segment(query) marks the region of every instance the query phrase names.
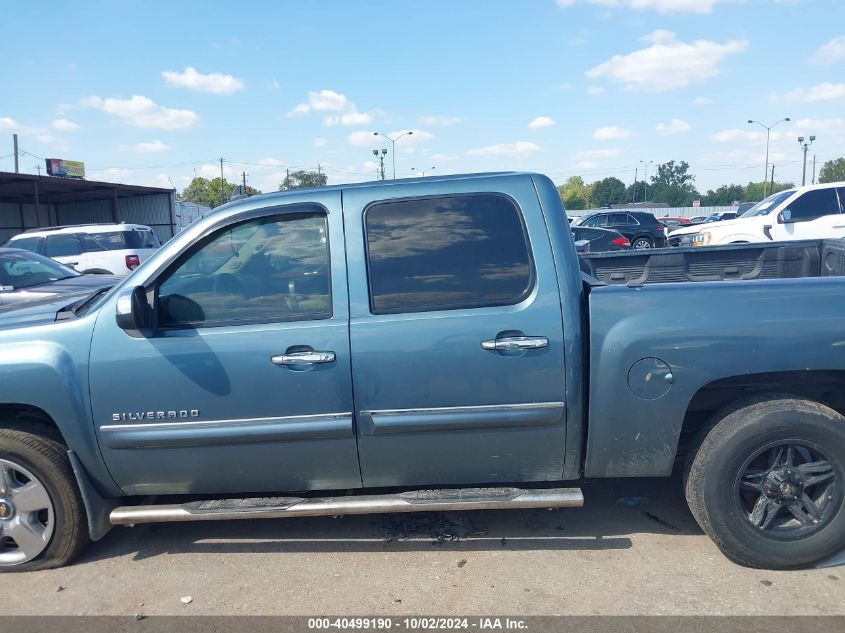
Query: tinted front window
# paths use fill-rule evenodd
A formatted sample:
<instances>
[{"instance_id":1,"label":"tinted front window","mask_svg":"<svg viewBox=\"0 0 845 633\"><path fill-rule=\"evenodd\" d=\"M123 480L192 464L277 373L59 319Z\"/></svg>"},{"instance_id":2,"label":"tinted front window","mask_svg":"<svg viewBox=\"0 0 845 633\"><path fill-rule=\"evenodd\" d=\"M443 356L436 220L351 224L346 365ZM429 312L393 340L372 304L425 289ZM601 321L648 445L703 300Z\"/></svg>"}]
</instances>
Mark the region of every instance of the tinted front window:
<instances>
[{"instance_id":1,"label":"tinted front window","mask_svg":"<svg viewBox=\"0 0 845 633\"><path fill-rule=\"evenodd\" d=\"M152 231L127 230L123 231L88 233L79 234L86 251L131 250L157 248L161 245Z\"/></svg>"},{"instance_id":2,"label":"tinted front window","mask_svg":"<svg viewBox=\"0 0 845 633\"><path fill-rule=\"evenodd\" d=\"M514 304L524 299L530 290L533 276L527 238L518 208L507 198L496 195L472 195L375 203L365 213L371 304L373 313L416 312Z\"/></svg>"},{"instance_id":3,"label":"tinted front window","mask_svg":"<svg viewBox=\"0 0 845 633\"><path fill-rule=\"evenodd\" d=\"M326 218L323 214L277 216L258 219L230 227L194 248L159 285L159 323L163 325L317 319L331 317L329 261Z\"/></svg>"},{"instance_id":4,"label":"tinted front window","mask_svg":"<svg viewBox=\"0 0 845 633\"><path fill-rule=\"evenodd\" d=\"M80 254L82 251L79 241L75 235L71 234L60 234L46 237L46 247L45 254L49 257L71 256Z\"/></svg>"},{"instance_id":5,"label":"tinted front window","mask_svg":"<svg viewBox=\"0 0 845 633\"><path fill-rule=\"evenodd\" d=\"M52 260L33 253L11 253L0 254L0 286L10 286L16 289L35 286L71 277L79 276L76 272Z\"/></svg>"},{"instance_id":6,"label":"tinted front window","mask_svg":"<svg viewBox=\"0 0 845 633\"><path fill-rule=\"evenodd\" d=\"M788 208L791 213L791 221L805 221L815 219L827 215L835 214L839 213L838 201L834 187L808 191L789 204Z\"/></svg>"}]
</instances>

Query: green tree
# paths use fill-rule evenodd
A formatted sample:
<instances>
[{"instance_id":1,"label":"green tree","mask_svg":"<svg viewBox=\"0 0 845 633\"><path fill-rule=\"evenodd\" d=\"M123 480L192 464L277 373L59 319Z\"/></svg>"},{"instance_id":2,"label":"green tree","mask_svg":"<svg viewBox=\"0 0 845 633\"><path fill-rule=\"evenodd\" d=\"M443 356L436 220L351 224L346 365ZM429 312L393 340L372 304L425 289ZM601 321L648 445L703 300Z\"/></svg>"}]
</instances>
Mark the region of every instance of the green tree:
<instances>
[{"instance_id":1,"label":"green tree","mask_svg":"<svg viewBox=\"0 0 845 633\"><path fill-rule=\"evenodd\" d=\"M701 206L724 206L729 205L735 201L745 201L745 186L734 184L722 185L715 190L709 190L701 198Z\"/></svg>"},{"instance_id":2,"label":"green tree","mask_svg":"<svg viewBox=\"0 0 845 633\"><path fill-rule=\"evenodd\" d=\"M622 181L615 177L608 177L592 183L590 192L589 203L593 208L606 207L612 204L623 203L628 200L626 186Z\"/></svg>"},{"instance_id":3,"label":"green tree","mask_svg":"<svg viewBox=\"0 0 845 633\"><path fill-rule=\"evenodd\" d=\"M776 182L772 183L756 182L750 182L746 185L744 195L742 199L749 202L763 200L766 196L794 187L794 184L790 182Z\"/></svg>"},{"instance_id":4,"label":"green tree","mask_svg":"<svg viewBox=\"0 0 845 633\"><path fill-rule=\"evenodd\" d=\"M590 196L590 188L584 182L580 176L572 176L564 182L565 183L557 188L565 208L569 210L584 210L588 207Z\"/></svg>"},{"instance_id":5,"label":"green tree","mask_svg":"<svg viewBox=\"0 0 845 633\"><path fill-rule=\"evenodd\" d=\"M306 170L298 170L287 173L285 178L279 186L279 190L284 191L296 189L319 187L327 186L327 175L320 171Z\"/></svg>"},{"instance_id":6,"label":"green tree","mask_svg":"<svg viewBox=\"0 0 845 633\"><path fill-rule=\"evenodd\" d=\"M820 171L818 181L820 183L827 183L845 181L845 158L839 158L825 162Z\"/></svg>"},{"instance_id":7,"label":"green tree","mask_svg":"<svg viewBox=\"0 0 845 633\"><path fill-rule=\"evenodd\" d=\"M645 197L646 182L638 180L626 188L626 198L625 202L642 202Z\"/></svg>"},{"instance_id":8,"label":"green tree","mask_svg":"<svg viewBox=\"0 0 845 633\"><path fill-rule=\"evenodd\" d=\"M649 195L652 201L666 203L672 206L691 206L693 200L699 196L694 184L695 177L689 173L689 164L685 161L676 162L672 160L658 165L656 174L651 179Z\"/></svg>"},{"instance_id":9,"label":"green tree","mask_svg":"<svg viewBox=\"0 0 845 633\"><path fill-rule=\"evenodd\" d=\"M215 207L227 202L233 193L236 185L218 177L211 180L200 177L195 177L179 196L179 199L197 203L209 207Z\"/></svg>"}]
</instances>

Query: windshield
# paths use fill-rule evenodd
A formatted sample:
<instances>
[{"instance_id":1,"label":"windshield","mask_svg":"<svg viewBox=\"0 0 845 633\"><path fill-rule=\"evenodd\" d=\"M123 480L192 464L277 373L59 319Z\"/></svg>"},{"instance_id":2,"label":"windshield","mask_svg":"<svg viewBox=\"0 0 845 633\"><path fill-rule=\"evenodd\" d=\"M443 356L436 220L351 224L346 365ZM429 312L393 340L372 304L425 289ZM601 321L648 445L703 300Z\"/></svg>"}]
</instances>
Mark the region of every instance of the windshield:
<instances>
[{"instance_id":1,"label":"windshield","mask_svg":"<svg viewBox=\"0 0 845 633\"><path fill-rule=\"evenodd\" d=\"M589 215L585 215L587 216L582 216L575 218L570 222L574 226L580 226L584 225L585 222L593 216Z\"/></svg>"},{"instance_id":2,"label":"windshield","mask_svg":"<svg viewBox=\"0 0 845 633\"><path fill-rule=\"evenodd\" d=\"M794 190L786 190L772 195L753 206L739 217L750 217L764 215L768 213L794 193Z\"/></svg>"},{"instance_id":3,"label":"windshield","mask_svg":"<svg viewBox=\"0 0 845 633\"><path fill-rule=\"evenodd\" d=\"M78 276L77 272L55 261L31 252L17 251L0 253L0 286L10 287L16 289L30 287Z\"/></svg>"},{"instance_id":4,"label":"windshield","mask_svg":"<svg viewBox=\"0 0 845 633\"><path fill-rule=\"evenodd\" d=\"M154 233L150 230L141 230L137 229L123 231L88 233L79 234L86 251L98 251L140 249L152 249L159 248L160 244Z\"/></svg>"}]
</instances>

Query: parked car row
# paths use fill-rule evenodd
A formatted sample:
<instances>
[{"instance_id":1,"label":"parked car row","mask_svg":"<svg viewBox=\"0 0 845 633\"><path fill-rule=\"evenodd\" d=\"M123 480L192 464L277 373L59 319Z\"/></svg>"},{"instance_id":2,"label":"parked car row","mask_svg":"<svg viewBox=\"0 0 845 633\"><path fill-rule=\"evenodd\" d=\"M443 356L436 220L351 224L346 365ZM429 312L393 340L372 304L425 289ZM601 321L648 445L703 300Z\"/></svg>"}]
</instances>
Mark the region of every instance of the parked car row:
<instances>
[{"instance_id":1,"label":"parked car row","mask_svg":"<svg viewBox=\"0 0 845 633\"><path fill-rule=\"evenodd\" d=\"M680 228L672 231L668 241L671 246L698 246L795 240L833 238L845 238L845 182L814 185L790 189L773 194L750 208L738 218Z\"/></svg>"}]
</instances>

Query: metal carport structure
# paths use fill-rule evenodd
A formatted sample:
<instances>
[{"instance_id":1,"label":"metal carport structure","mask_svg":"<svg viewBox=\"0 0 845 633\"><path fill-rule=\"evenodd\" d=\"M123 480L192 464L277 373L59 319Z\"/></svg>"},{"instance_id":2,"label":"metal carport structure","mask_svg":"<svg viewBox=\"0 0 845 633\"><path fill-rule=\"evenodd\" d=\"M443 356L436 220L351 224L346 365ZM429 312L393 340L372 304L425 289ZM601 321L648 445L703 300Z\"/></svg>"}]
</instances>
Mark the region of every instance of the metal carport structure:
<instances>
[{"instance_id":1,"label":"metal carport structure","mask_svg":"<svg viewBox=\"0 0 845 633\"><path fill-rule=\"evenodd\" d=\"M29 229L48 226L118 222L144 224L150 226L162 242L168 240L178 231L174 217L175 192L171 189L18 173L0 172L0 244L17 234Z\"/></svg>"}]
</instances>

